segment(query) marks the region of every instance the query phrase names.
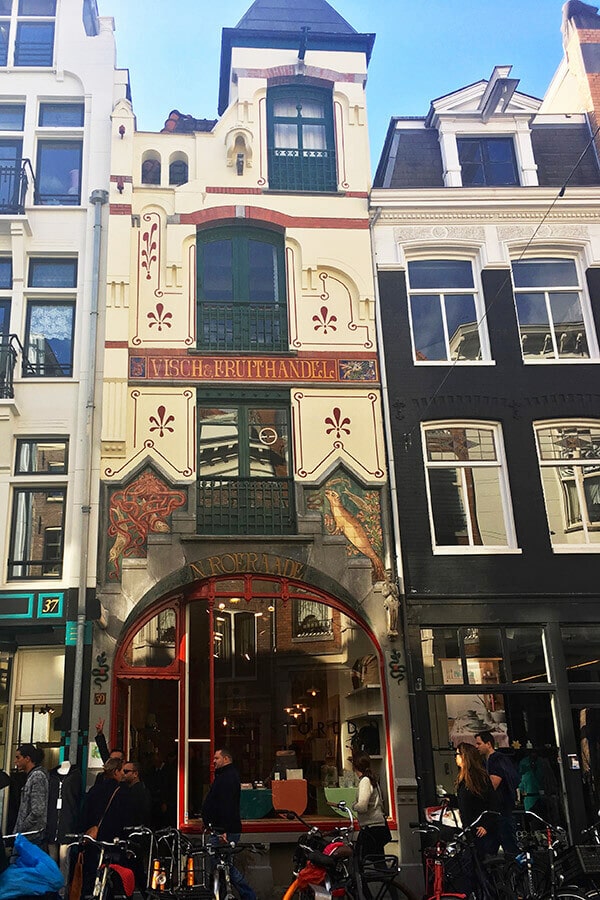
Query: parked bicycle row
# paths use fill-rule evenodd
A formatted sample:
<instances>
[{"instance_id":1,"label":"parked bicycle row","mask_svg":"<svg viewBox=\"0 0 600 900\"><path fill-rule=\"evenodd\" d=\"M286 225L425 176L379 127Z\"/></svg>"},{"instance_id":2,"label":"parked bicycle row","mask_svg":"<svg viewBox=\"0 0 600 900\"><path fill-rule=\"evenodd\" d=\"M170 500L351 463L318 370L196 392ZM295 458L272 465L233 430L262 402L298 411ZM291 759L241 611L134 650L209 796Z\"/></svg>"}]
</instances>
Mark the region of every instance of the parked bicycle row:
<instances>
[{"instance_id":1,"label":"parked bicycle row","mask_svg":"<svg viewBox=\"0 0 600 900\"><path fill-rule=\"evenodd\" d=\"M486 900L580 900L600 897L600 821L581 833L580 843L570 845L564 828L549 823L532 811L525 811L521 823L516 823L517 854L488 855L481 841L480 829L500 814L486 809L462 830L443 824L446 805L440 807L439 822L413 823L414 831L423 835L423 852L428 900L460 900L468 897Z\"/></svg>"}]
</instances>

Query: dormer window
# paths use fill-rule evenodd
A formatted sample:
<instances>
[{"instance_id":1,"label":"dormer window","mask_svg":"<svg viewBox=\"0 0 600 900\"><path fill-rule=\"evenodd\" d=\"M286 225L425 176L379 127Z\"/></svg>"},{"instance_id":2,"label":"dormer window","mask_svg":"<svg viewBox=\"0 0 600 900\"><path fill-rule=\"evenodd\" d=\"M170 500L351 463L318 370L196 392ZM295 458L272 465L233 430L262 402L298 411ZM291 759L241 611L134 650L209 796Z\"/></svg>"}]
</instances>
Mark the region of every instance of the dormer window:
<instances>
[{"instance_id":1,"label":"dormer window","mask_svg":"<svg viewBox=\"0 0 600 900\"><path fill-rule=\"evenodd\" d=\"M467 187L494 186L504 186L519 185L519 176L513 141L512 137L495 137L482 136L478 137L457 137L457 144L458 153L462 174L462 186Z\"/></svg>"}]
</instances>

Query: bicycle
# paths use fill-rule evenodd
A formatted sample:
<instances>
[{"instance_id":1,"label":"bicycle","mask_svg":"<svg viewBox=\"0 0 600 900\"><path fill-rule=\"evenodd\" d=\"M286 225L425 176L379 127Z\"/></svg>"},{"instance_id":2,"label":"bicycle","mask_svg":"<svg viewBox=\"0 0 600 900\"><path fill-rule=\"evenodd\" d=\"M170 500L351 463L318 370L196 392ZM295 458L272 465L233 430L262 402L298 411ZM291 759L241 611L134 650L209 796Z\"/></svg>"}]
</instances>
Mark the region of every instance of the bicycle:
<instances>
[{"instance_id":1,"label":"bicycle","mask_svg":"<svg viewBox=\"0 0 600 900\"><path fill-rule=\"evenodd\" d=\"M308 829L308 834L299 839L294 856L294 870L295 878L286 891L283 900L312 900L316 897L321 898L346 897L353 900L414 900L411 892L399 879L396 857L370 858L360 863L355 853L352 838L354 830L354 818L350 809L343 802L336 805L338 809L347 813L350 821L346 827L336 827L332 832L325 834L315 827L310 827L296 812L285 810L275 810L279 814L285 815L289 819L295 818Z\"/></svg>"},{"instance_id":2,"label":"bicycle","mask_svg":"<svg viewBox=\"0 0 600 900\"><path fill-rule=\"evenodd\" d=\"M515 859L508 862L505 872L506 882L514 895L520 900L582 900L586 895L586 891L578 885L566 883L570 880L565 867L560 861L563 856L560 851L567 845L565 829L547 822L531 810L527 810L524 815L530 818L542 836L544 855L544 864L540 865L539 854L535 855L540 843L534 834L526 835L519 840L523 850Z\"/></svg>"},{"instance_id":3,"label":"bicycle","mask_svg":"<svg viewBox=\"0 0 600 900\"><path fill-rule=\"evenodd\" d=\"M236 878L241 876L234 866L233 861L234 856L245 851L256 853L264 852L261 848L253 844L241 844L230 841L224 840L222 834L206 829L203 835L204 842L203 851L208 856L208 868L206 884L210 887L210 897L214 900L237 900L238 895L236 892L238 888Z\"/></svg>"},{"instance_id":4,"label":"bicycle","mask_svg":"<svg viewBox=\"0 0 600 900\"><path fill-rule=\"evenodd\" d=\"M82 861L83 871L83 889L82 896L94 900L113 900L132 896L135 884L135 874L132 868L122 864L126 861L134 859L135 855L126 840L116 838L113 842L100 841L89 835L66 835L76 839L68 847L80 847L79 852L84 855ZM85 852L94 849L99 855L89 870L89 879L85 869ZM91 874L92 867L96 871ZM91 891L85 888L91 886Z\"/></svg>"},{"instance_id":5,"label":"bicycle","mask_svg":"<svg viewBox=\"0 0 600 900\"><path fill-rule=\"evenodd\" d=\"M178 898L194 893L198 897L201 893L200 889L206 887L208 880L209 867L207 861L208 849L202 845L198 846L173 826L154 832L145 827L130 832L130 838L143 833L151 836L148 860L146 870L146 895L154 900L158 895L164 900L165 894Z\"/></svg>"},{"instance_id":6,"label":"bicycle","mask_svg":"<svg viewBox=\"0 0 600 900\"><path fill-rule=\"evenodd\" d=\"M484 817L498 814L485 810L468 827L457 831L450 841L441 840L441 830L440 825L411 823L413 833L436 834L437 838L434 845L423 849L427 889L432 892L427 895L427 900L464 900L468 897L474 897L478 900L514 900L514 896L508 889L503 881L497 877L497 858L486 862L481 858L475 847L476 830ZM447 885L452 879L460 881L458 885L466 890L449 890ZM452 869L451 860L455 870L448 872Z\"/></svg>"}]
</instances>

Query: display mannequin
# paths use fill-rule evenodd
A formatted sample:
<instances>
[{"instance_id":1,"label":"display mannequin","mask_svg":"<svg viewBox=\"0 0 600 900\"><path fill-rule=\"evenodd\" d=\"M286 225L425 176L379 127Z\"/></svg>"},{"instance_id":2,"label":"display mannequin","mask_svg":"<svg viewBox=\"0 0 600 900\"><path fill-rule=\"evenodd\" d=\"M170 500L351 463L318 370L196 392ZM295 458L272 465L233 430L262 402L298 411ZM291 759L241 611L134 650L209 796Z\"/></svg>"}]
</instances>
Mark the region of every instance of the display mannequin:
<instances>
[{"instance_id":1,"label":"display mannequin","mask_svg":"<svg viewBox=\"0 0 600 900\"><path fill-rule=\"evenodd\" d=\"M48 842L48 852L59 865L66 880L67 874L67 856L69 840L66 836L77 832L82 792L82 777L80 769L66 760L49 772L49 789L47 823L46 837Z\"/></svg>"}]
</instances>

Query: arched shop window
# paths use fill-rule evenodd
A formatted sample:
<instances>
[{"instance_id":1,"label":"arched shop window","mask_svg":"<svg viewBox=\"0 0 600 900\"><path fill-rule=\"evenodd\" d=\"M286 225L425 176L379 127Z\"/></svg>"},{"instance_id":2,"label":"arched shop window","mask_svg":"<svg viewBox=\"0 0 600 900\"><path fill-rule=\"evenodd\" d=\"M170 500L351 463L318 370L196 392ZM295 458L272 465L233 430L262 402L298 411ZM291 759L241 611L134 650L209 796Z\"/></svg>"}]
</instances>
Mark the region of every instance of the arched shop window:
<instances>
[{"instance_id":1,"label":"arched shop window","mask_svg":"<svg viewBox=\"0 0 600 900\"><path fill-rule=\"evenodd\" d=\"M320 591L284 578L246 575L209 579L193 587L193 596L177 596L152 609L130 627L115 660L117 729L114 740L147 771L164 762L178 786L168 813L172 822L194 826L210 783L213 749L228 746L242 777L242 816L250 831L281 827L281 819L273 819L272 807L286 807L287 792L293 790L305 798L305 813L317 820L338 818L331 805L341 799L355 800L355 783L349 759L353 746L369 751L384 788L388 792L387 733L380 656L373 637L351 612Z\"/></svg>"}]
</instances>

